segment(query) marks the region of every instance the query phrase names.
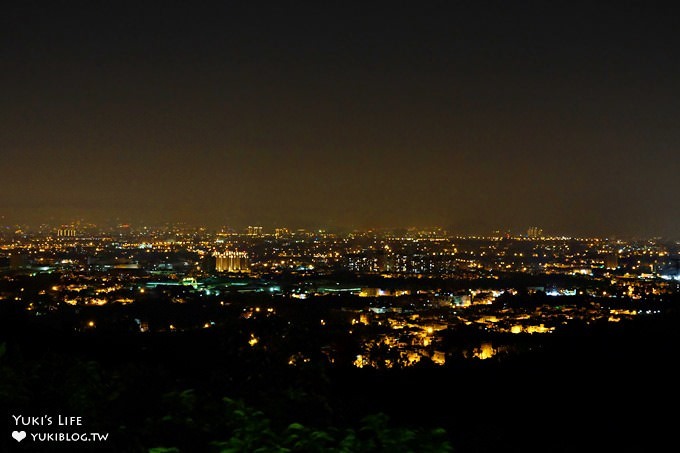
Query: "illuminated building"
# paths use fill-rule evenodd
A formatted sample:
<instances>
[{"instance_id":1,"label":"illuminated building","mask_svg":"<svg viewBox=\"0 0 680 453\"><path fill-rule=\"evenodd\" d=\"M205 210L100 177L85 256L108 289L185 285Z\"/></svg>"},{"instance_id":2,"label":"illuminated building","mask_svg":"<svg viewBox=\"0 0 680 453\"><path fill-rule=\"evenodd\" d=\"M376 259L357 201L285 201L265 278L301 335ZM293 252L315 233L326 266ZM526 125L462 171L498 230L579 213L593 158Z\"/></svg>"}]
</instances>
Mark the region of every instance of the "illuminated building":
<instances>
[{"instance_id":1,"label":"illuminated building","mask_svg":"<svg viewBox=\"0 0 680 453\"><path fill-rule=\"evenodd\" d=\"M543 230L539 228L534 226L535 227L530 227L527 232L527 237L532 238L538 238L542 237L543 233Z\"/></svg>"},{"instance_id":2,"label":"illuminated building","mask_svg":"<svg viewBox=\"0 0 680 453\"><path fill-rule=\"evenodd\" d=\"M247 230L247 234L250 236L261 236L263 232L263 227L259 226L248 226Z\"/></svg>"},{"instance_id":3,"label":"illuminated building","mask_svg":"<svg viewBox=\"0 0 680 453\"><path fill-rule=\"evenodd\" d=\"M216 252L212 255L215 257L215 270L218 272L249 272L249 262L248 253L244 251L227 251L223 253Z\"/></svg>"},{"instance_id":4,"label":"illuminated building","mask_svg":"<svg viewBox=\"0 0 680 453\"><path fill-rule=\"evenodd\" d=\"M275 231L275 237L277 238L286 237L290 236L291 233L290 232L287 228L276 228Z\"/></svg>"},{"instance_id":5,"label":"illuminated building","mask_svg":"<svg viewBox=\"0 0 680 453\"><path fill-rule=\"evenodd\" d=\"M76 231L74 228L70 227L62 227L57 230L57 236L60 237L75 237L76 235Z\"/></svg>"}]
</instances>

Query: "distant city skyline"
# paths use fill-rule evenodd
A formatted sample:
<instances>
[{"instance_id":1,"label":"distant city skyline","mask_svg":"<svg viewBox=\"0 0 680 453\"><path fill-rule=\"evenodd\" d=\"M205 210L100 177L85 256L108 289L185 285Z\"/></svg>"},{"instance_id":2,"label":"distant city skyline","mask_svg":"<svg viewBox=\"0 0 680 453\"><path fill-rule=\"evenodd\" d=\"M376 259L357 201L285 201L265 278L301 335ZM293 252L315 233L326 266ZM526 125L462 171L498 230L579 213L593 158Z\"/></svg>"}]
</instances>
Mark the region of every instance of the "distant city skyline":
<instances>
[{"instance_id":1,"label":"distant city skyline","mask_svg":"<svg viewBox=\"0 0 680 453\"><path fill-rule=\"evenodd\" d=\"M611 232L603 234L583 233L561 230L544 230L541 226L531 225L514 228L496 228L485 230L463 229L445 225L399 225L359 227L348 225L305 225L261 224L252 222L243 224L208 224L186 221L148 222L128 221L127 219L115 218L94 222L83 218L60 222L53 221L41 222L10 222L0 215L0 227L8 230L15 227L26 228L30 231L52 231L58 236L79 237L88 231L106 231L122 229L130 229L136 231L147 229L153 230L170 228L180 230L204 229L212 233L227 232L235 234L249 235L251 229L255 228L260 232L256 235L273 235L280 230L286 230L290 235L302 231L309 233L320 232L334 234L348 234L352 232L366 233L371 232L378 234L403 231L413 233L440 232L449 236L456 235L471 237L524 237L530 239L553 238L590 238L613 239L654 239L659 238L670 241L680 241L680 236L656 234L631 234Z\"/></svg>"},{"instance_id":2,"label":"distant city skyline","mask_svg":"<svg viewBox=\"0 0 680 453\"><path fill-rule=\"evenodd\" d=\"M0 78L4 95L0 110L0 154L2 181L0 215L15 223L67 222L79 217L98 224L117 218L132 223L188 222L210 226L256 224L302 228L366 228L439 226L467 234L503 229L522 231L533 226L558 234L597 235L679 236L678 219L680 116L680 39L670 5L651 2L457 2L402 5L387 3L256 4L249 2L115 2L73 2L17 2L0 7Z\"/></svg>"}]
</instances>

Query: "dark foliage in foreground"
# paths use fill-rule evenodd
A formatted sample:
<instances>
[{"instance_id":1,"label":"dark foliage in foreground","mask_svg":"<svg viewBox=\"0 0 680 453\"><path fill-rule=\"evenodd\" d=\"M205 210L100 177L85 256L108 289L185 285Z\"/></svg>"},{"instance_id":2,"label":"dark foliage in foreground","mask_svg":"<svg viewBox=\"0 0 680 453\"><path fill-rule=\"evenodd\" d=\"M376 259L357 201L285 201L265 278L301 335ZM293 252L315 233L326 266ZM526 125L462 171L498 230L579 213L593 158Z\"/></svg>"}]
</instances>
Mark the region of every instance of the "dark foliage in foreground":
<instances>
[{"instance_id":1,"label":"dark foliage in foreground","mask_svg":"<svg viewBox=\"0 0 680 453\"><path fill-rule=\"evenodd\" d=\"M439 368L427 363L408 369L358 369L332 366L315 361L291 368L281 350L237 346L244 344L244 332L229 328L171 334L73 334L25 325L18 327L4 318L0 352L0 405L8 420L11 414L66 414L83 416L88 431L111 432L111 440L97 451L161 452L240 451L455 451L459 452L532 451L655 451L674 439L674 419L663 415L678 404L679 389L675 373L680 336L677 311L669 310L664 317L643 319L614 326L599 325L554 336L538 350L509 359L457 362ZM310 351L317 347L311 338L306 338ZM6 435L0 447L9 447Z\"/></svg>"}]
</instances>

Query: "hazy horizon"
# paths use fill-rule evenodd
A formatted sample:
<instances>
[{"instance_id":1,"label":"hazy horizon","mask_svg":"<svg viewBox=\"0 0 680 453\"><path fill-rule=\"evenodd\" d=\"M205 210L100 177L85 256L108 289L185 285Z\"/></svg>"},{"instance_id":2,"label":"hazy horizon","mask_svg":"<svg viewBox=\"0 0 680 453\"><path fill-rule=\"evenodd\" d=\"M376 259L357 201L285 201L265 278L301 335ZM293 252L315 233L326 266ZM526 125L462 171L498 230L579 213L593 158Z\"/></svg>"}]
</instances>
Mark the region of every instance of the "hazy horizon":
<instances>
[{"instance_id":1,"label":"hazy horizon","mask_svg":"<svg viewBox=\"0 0 680 453\"><path fill-rule=\"evenodd\" d=\"M597 235L678 236L679 157L680 42L669 6L620 1L615 4L564 2L457 2L402 5L375 3L270 4L253 2L115 2L76 2L19 2L0 6L0 78L5 96L0 108L0 157L3 163L0 215L17 223L69 222L84 217L95 223L117 218L132 223L192 222L209 225L372 228L402 226L441 226L467 232L522 231L533 225L558 234Z\"/></svg>"}]
</instances>

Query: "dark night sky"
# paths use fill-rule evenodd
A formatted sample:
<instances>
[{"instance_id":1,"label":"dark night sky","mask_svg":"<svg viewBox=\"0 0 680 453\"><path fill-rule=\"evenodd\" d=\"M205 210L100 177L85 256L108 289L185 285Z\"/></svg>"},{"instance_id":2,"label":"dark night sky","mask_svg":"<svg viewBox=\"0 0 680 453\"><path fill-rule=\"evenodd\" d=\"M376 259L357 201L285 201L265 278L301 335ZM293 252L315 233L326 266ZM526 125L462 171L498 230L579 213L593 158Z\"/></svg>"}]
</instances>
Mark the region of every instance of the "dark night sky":
<instances>
[{"instance_id":1,"label":"dark night sky","mask_svg":"<svg viewBox=\"0 0 680 453\"><path fill-rule=\"evenodd\" d=\"M597 234L679 235L680 16L655 2L465 1L431 2L133 2L11 1L0 5L0 157L2 164L0 214L6 222L64 222L81 218L99 223L114 218L131 223L177 221L214 226L364 227L441 226L455 231L487 233L498 228L521 232L535 224L550 233L576 235Z\"/></svg>"}]
</instances>

